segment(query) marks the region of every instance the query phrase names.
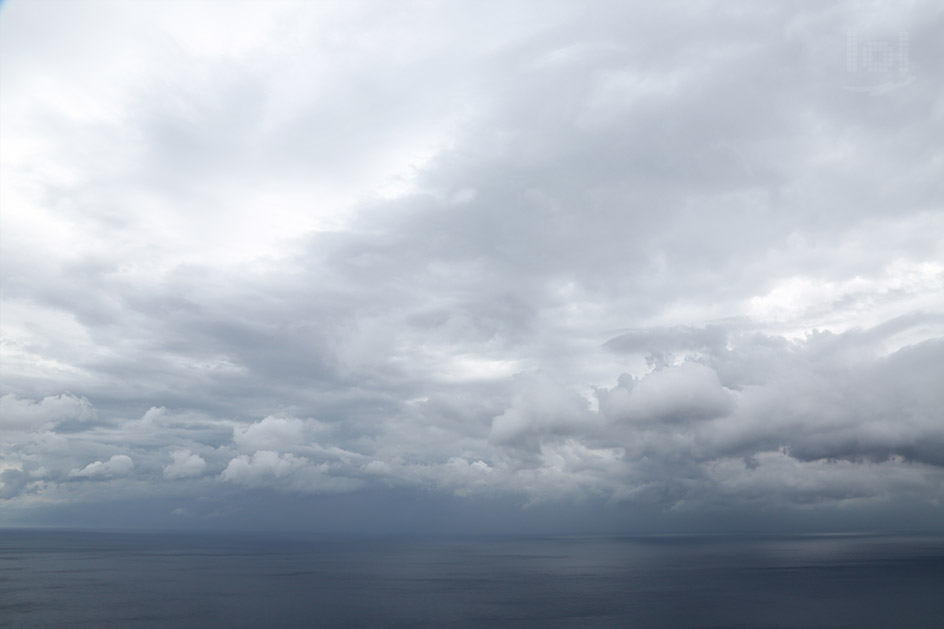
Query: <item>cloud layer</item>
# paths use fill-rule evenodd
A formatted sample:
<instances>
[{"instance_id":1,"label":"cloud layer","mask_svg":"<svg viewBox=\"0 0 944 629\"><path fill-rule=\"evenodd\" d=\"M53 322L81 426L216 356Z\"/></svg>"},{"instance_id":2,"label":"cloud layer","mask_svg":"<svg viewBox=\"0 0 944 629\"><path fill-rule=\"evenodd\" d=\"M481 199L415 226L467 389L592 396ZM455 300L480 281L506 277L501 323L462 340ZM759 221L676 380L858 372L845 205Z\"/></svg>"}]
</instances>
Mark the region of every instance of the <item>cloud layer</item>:
<instances>
[{"instance_id":1,"label":"cloud layer","mask_svg":"<svg viewBox=\"0 0 944 629\"><path fill-rule=\"evenodd\" d=\"M266 495L328 500L409 491L505 505L520 505L603 503L620 512L648 509L692 519L724 512L830 513L920 507L941 525L944 490L944 229L942 72L941 11L929 3L896 8L850 4L740 7L699 3L668 9L605 3L589 15L568 3L383 7L345 3L259 5L75 3L52 16L27 3L10 2L0 23L3 297L0 432L0 498L11 522L72 505L156 499L205 518L237 519ZM883 56L867 68L846 48L848 31L867 44L909 33L907 56Z\"/></svg>"}]
</instances>

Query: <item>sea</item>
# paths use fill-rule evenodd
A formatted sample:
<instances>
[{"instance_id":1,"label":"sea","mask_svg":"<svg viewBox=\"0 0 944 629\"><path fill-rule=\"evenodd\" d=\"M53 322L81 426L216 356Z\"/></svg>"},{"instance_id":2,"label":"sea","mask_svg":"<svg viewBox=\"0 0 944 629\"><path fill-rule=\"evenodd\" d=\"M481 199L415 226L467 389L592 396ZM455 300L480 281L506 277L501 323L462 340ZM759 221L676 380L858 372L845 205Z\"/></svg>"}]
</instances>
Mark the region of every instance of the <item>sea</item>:
<instances>
[{"instance_id":1,"label":"sea","mask_svg":"<svg viewBox=\"0 0 944 629\"><path fill-rule=\"evenodd\" d=\"M640 627L644 628L719 627L835 627L864 628L944 627L944 536L839 535L772 537L688 536L599 537L309 538L248 534L123 533L51 530L0 530L0 627L226 627Z\"/></svg>"}]
</instances>

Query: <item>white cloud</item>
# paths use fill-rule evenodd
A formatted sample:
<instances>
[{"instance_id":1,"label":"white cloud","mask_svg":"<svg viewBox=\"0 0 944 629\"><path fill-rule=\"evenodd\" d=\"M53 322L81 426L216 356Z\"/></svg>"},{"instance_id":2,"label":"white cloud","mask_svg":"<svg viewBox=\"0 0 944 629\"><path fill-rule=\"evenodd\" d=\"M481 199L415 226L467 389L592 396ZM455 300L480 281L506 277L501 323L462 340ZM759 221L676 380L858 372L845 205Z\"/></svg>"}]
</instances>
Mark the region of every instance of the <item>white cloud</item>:
<instances>
[{"instance_id":1,"label":"white cloud","mask_svg":"<svg viewBox=\"0 0 944 629\"><path fill-rule=\"evenodd\" d=\"M164 477L168 479L175 479L195 477L203 474L207 466L206 461L199 455L193 453L189 450L184 449L171 452L173 462L166 466L163 471Z\"/></svg>"},{"instance_id":2,"label":"white cloud","mask_svg":"<svg viewBox=\"0 0 944 629\"><path fill-rule=\"evenodd\" d=\"M612 420L639 422L685 422L709 419L727 414L732 408L731 396L722 386L716 373L710 367L692 362L685 362L677 366L667 367L637 380L624 378L619 386L606 395L606 413Z\"/></svg>"},{"instance_id":3,"label":"white cloud","mask_svg":"<svg viewBox=\"0 0 944 629\"><path fill-rule=\"evenodd\" d=\"M134 463L131 457L121 454L113 455L108 461L96 461L91 463L80 469L76 468L69 472L69 477L84 478L111 478L125 476L131 473L134 467Z\"/></svg>"},{"instance_id":4,"label":"white cloud","mask_svg":"<svg viewBox=\"0 0 944 629\"><path fill-rule=\"evenodd\" d=\"M0 428L7 430L36 430L47 429L64 421L88 421L95 418L95 410L87 399L69 394L48 396L37 402L19 398L15 394L9 393L0 397Z\"/></svg>"},{"instance_id":5,"label":"white cloud","mask_svg":"<svg viewBox=\"0 0 944 629\"><path fill-rule=\"evenodd\" d=\"M269 416L258 422L244 427L238 426L234 428L233 442L242 449L250 451L263 450L284 450L306 445L310 433L309 424L299 418L289 417Z\"/></svg>"},{"instance_id":6,"label":"white cloud","mask_svg":"<svg viewBox=\"0 0 944 629\"><path fill-rule=\"evenodd\" d=\"M240 455L230 461L220 476L222 480L247 487L268 487L283 490L303 491L313 493L330 493L353 490L359 485L358 481L347 477L330 475L331 466L326 463L316 464L306 458L296 456L290 453L279 453L268 450L261 450L249 455Z\"/></svg>"}]
</instances>

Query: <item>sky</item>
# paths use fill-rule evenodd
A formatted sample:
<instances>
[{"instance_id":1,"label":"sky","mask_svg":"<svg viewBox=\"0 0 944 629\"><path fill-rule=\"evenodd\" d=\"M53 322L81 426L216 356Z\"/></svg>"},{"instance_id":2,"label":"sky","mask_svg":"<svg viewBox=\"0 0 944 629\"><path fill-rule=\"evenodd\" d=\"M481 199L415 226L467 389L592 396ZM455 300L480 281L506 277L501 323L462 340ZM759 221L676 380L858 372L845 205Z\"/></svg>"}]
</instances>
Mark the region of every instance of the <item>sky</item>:
<instances>
[{"instance_id":1,"label":"sky","mask_svg":"<svg viewBox=\"0 0 944 629\"><path fill-rule=\"evenodd\" d=\"M396 2L118 2L11 0L0 7L0 525L392 533L622 533L944 529L944 37L944 10L937 2Z\"/></svg>"}]
</instances>

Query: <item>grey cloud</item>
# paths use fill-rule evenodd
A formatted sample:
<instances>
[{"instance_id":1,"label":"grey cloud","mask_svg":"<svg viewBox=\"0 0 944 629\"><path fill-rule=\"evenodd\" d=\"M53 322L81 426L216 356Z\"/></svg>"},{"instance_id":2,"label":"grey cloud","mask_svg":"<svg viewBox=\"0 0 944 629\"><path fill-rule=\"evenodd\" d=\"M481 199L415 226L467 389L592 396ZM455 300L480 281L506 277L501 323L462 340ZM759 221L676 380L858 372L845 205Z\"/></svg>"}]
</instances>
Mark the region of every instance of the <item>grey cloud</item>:
<instances>
[{"instance_id":1,"label":"grey cloud","mask_svg":"<svg viewBox=\"0 0 944 629\"><path fill-rule=\"evenodd\" d=\"M911 35L914 82L881 95L849 91L845 54L846 30L876 28L854 4L748 7L690 4L684 10L605 3L588 13L572 5L515 3L485 11L465 6L310 14L300 5L240 52L212 53L142 37L140 72L133 80L115 65L106 103L62 78L76 106L54 109L11 66L64 73L38 51L13 50L3 123L15 214L3 243L5 366L2 373L0 462L5 499L36 495L50 502L101 498L99 478L126 497L145 493L187 500L218 490L229 508L269 492L320 495L414 490L524 502L582 499L678 511L879 501L897 493L920 505L939 497L944 448L936 374L941 363L942 191L932 167L939 163L935 8L920 3L895 14ZM419 31L412 24L420 14L432 27Z\"/></svg>"},{"instance_id":2,"label":"grey cloud","mask_svg":"<svg viewBox=\"0 0 944 629\"><path fill-rule=\"evenodd\" d=\"M0 499L11 499L19 495L27 486L29 482L29 474L22 469L14 468L8 468L0 472Z\"/></svg>"},{"instance_id":3,"label":"grey cloud","mask_svg":"<svg viewBox=\"0 0 944 629\"><path fill-rule=\"evenodd\" d=\"M164 479L175 482L219 469L219 480L242 487L317 494L354 491L368 483L417 486L464 495L512 493L534 500L581 494L608 496L611 500L689 509L715 501L735 507L760 498L772 506L853 499L878 500L900 491L931 498L944 477L939 413L941 400L934 383L934 367L942 360L939 340L906 347L885 357L873 355L848 363L841 338L831 343L835 356L824 356L818 337L778 348L775 365L765 365L766 377L736 367L728 372L750 374L746 382L731 381L724 387L711 364L755 361L750 350L765 340L749 336L717 356L686 361L637 378L623 376L616 387L596 390L599 410L593 411L584 397L546 373L519 377L504 409L484 406L460 422L446 420L459 410L426 401L401 408L398 419L387 420L379 440L338 432L323 423L285 415L267 417L250 425L232 424L231 441L212 451L193 441L210 459L183 448L171 451L172 464L161 463ZM163 409L154 409L122 429L123 439L133 438L144 457L162 442L149 439L145 425L187 426ZM120 478L137 466L123 453L70 470L68 479ZM5 475L5 495L9 497L25 488L22 471ZM113 439L99 430L83 439Z\"/></svg>"}]
</instances>

